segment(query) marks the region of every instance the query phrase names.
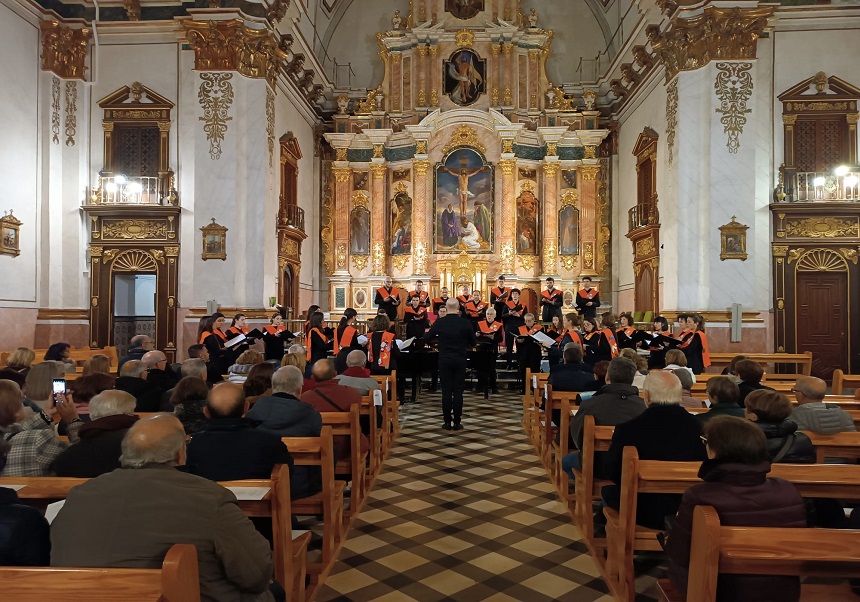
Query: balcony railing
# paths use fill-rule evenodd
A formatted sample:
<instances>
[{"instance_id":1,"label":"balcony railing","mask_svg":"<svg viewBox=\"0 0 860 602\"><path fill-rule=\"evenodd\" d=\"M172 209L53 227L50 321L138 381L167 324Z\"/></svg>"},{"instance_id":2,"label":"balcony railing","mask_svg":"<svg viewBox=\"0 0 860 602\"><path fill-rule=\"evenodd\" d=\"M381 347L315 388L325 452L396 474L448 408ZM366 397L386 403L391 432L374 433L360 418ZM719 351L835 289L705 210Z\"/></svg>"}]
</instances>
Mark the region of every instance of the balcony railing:
<instances>
[{"instance_id":1,"label":"balcony railing","mask_svg":"<svg viewBox=\"0 0 860 602\"><path fill-rule=\"evenodd\" d=\"M287 205L282 207L280 218L283 225L305 232L305 218L303 209L296 205Z\"/></svg>"},{"instance_id":2,"label":"balcony railing","mask_svg":"<svg viewBox=\"0 0 860 602\"><path fill-rule=\"evenodd\" d=\"M161 176L138 176L128 177L121 175L100 176L98 185L90 196L90 204L123 205L178 205L178 200L173 179L173 173Z\"/></svg>"},{"instance_id":3,"label":"balcony railing","mask_svg":"<svg viewBox=\"0 0 860 602\"><path fill-rule=\"evenodd\" d=\"M860 201L860 172L844 169L836 172L797 172L795 176L795 193L797 201Z\"/></svg>"},{"instance_id":4,"label":"balcony railing","mask_svg":"<svg viewBox=\"0 0 860 602\"><path fill-rule=\"evenodd\" d=\"M646 226L659 224L659 214L656 203L646 203L642 204L638 204L628 210L628 224L629 222L628 232Z\"/></svg>"}]
</instances>

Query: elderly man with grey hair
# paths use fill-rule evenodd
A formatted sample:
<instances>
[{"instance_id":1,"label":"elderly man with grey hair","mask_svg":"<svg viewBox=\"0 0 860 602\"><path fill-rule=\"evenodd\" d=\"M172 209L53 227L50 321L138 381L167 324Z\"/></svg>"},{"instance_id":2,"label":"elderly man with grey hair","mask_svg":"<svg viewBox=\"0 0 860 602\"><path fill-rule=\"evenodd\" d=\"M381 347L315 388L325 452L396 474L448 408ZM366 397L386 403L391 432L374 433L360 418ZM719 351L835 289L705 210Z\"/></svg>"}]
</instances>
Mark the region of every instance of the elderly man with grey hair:
<instances>
[{"instance_id":1,"label":"elderly man with grey hair","mask_svg":"<svg viewBox=\"0 0 860 602\"><path fill-rule=\"evenodd\" d=\"M141 360L146 353L153 350L153 346L154 344L152 338L147 335L140 334L133 336L129 342L130 346L127 355L121 358L118 363L118 370L120 370L127 361L134 360Z\"/></svg>"},{"instance_id":2,"label":"elderly man with grey hair","mask_svg":"<svg viewBox=\"0 0 860 602\"><path fill-rule=\"evenodd\" d=\"M605 505L617 510L620 504L620 486L623 462L623 449L629 446L636 447L640 459L668 461L703 461L707 459L706 449L701 440L701 423L681 405L682 386L677 376L669 372L651 371L646 378L644 388L639 394L645 399L647 409L636 417L616 426L610 447L604 459L604 474L615 484L603 487L602 494ZM639 494L637 505L637 524L654 529L664 529L664 517L675 515L680 504L681 495L659 494Z\"/></svg>"},{"instance_id":3,"label":"elderly man with grey hair","mask_svg":"<svg viewBox=\"0 0 860 602\"><path fill-rule=\"evenodd\" d=\"M838 406L824 403L827 386L824 381L815 377L805 376L798 379L793 390L798 403L789 418L798 425L798 430L805 430L824 435L857 430L852 417L844 410Z\"/></svg>"},{"instance_id":4,"label":"elderly man with grey hair","mask_svg":"<svg viewBox=\"0 0 860 602\"><path fill-rule=\"evenodd\" d=\"M110 389L99 393L90 400L89 407L91 421L84 424L79 431L80 441L69 447L57 457L51 468L57 476L65 477L92 478L114 470L120 466L121 443L128 430L139 418L133 414L136 403L135 398L128 392Z\"/></svg>"},{"instance_id":5,"label":"elderly man with grey hair","mask_svg":"<svg viewBox=\"0 0 860 602\"><path fill-rule=\"evenodd\" d=\"M161 410L172 411L172 407L162 406L161 398L163 391L148 381L149 372L145 364L138 360L129 360L123 365L115 382L115 389L130 393L137 401L135 408L135 412L155 412Z\"/></svg>"},{"instance_id":6,"label":"elderly man with grey hair","mask_svg":"<svg viewBox=\"0 0 860 602\"><path fill-rule=\"evenodd\" d=\"M379 385L375 379L371 377L370 370L365 367L367 359L365 352L361 350L353 350L348 353L346 360L347 369L342 373L335 377L341 385L348 386L357 389L361 395L368 395L371 390L379 389Z\"/></svg>"},{"instance_id":7,"label":"elderly man with grey hair","mask_svg":"<svg viewBox=\"0 0 860 602\"><path fill-rule=\"evenodd\" d=\"M141 360L146 365L148 374L147 381L152 385L158 388L163 393L171 389L178 383L179 377L169 363L165 354L161 351L157 350L153 350L145 354Z\"/></svg>"},{"instance_id":8,"label":"elderly man with grey hair","mask_svg":"<svg viewBox=\"0 0 860 602\"><path fill-rule=\"evenodd\" d=\"M122 442L121 468L72 489L52 526L51 566L160 568L167 550L175 543L192 543L197 547L201 600L210 601L234 600L244 602L274 600L269 590L273 575L273 559L269 544L240 509L233 493L214 482L175 469L185 462L185 432L180 422L169 414L138 421L128 432Z\"/></svg>"}]
</instances>

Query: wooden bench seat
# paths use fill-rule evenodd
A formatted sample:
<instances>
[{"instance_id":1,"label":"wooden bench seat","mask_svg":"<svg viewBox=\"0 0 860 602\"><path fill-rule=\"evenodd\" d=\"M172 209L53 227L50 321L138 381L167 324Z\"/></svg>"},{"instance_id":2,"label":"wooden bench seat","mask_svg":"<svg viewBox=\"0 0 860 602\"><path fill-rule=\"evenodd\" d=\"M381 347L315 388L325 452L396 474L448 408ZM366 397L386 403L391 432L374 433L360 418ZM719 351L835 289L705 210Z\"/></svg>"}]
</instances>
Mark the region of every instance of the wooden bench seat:
<instances>
[{"instance_id":1,"label":"wooden bench seat","mask_svg":"<svg viewBox=\"0 0 860 602\"><path fill-rule=\"evenodd\" d=\"M197 551L193 544L175 544L168 551L160 569L48 567L0 567L0 579L3 599L18 602L41 602L45 600L61 600L65 602L85 602L101 600L139 602L144 601L161 602L200 602L200 593Z\"/></svg>"},{"instance_id":2,"label":"wooden bench seat","mask_svg":"<svg viewBox=\"0 0 860 602\"><path fill-rule=\"evenodd\" d=\"M397 398L397 375L396 370L389 375L373 375L372 377L377 381L383 394L383 415L382 442L382 460L387 456L396 438L399 434L399 405L400 401Z\"/></svg>"},{"instance_id":3,"label":"wooden bench seat","mask_svg":"<svg viewBox=\"0 0 860 602\"><path fill-rule=\"evenodd\" d=\"M790 365L794 366L794 370L791 376L805 375L807 376L811 375L812 361L813 357L811 352L805 352L803 353L746 353L742 354L748 359L758 362L764 365L773 364L775 367L780 366ZM711 362L711 370L714 371L730 364L732 359L738 355L737 353L714 352L709 354ZM779 373L779 370L767 371L775 374Z\"/></svg>"},{"instance_id":4,"label":"wooden bench seat","mask_svg":"<svg viewBox=\"0 0 860 602\"><path fill-rule=\"evenodd\" d=\"M584 421L583 438L583 447L581 451L581 470L574 470L575 495L574 521L586 541L593 550L605 548L605 538L595 539L594 534L594 525L592 513L593 500L600 499L600 489L611 482L604 480L595 479L595 452L606 452L609 448L614 430L614 426L596 426L594 416L586 416Z\"/></svg>"},{"instance_id":5,"label":"wooden bench seat","mask_svg":"<svg viewBox=\"0 0 860 602\"><path fill-rule=\"evenodd\" d=\"M333 437L343 436L349 439L348 456L336 462L334 471L335 475L350 475L351 482L349 510L344 513L347 518L357 513L364 501L366 493L365 467L367 462L368 452L361 452L361 442L362 434L360 422L360 404L355 404L350 407L350 412L320 412L323 426L331 426Z\"/></svg>"},{"instance_id":6,"label":"wooden bench seat","mask_svg":"<svg viewBox=\"0 0 860 602\"><path fill-rule=\"evenodd\" d=\"M817 463L823 463L826 458L844 458L853 459L860 458L860 432L845 432L829 435L822 435L809 431L802 431L808 436L816 449L817 459Z\"/></svg>"},{"instance_id":7,"label":"wooden bench seat","mask_svg":"<svg viewBox=\"0 0 860 602\"><path fill-rule=\"evenodd\" d=\"M695 602L716 602L718 577L721 573L835 577L855 577L860 574L860 556L857 552L858 531L844 530L760 527L735 527L721 526L717 511L712 506L699 506L694 509L687 597L683 598L666 580L661 580L658 585L664 600ZM847 587L818 585L808 588L816 591L808 597L805 584L801 592L802 599L817 600L834 600L842 589L848 595Z\"/></svg>"},{"instance_id":8,"label":"wooden bench seat","mask_svg":"<svg viewBox=\"0 0 860 602\"><path fill-rule=\"evenodd\" d=\"M860 400L860 375L845 374L843 370L837 369L833 371L831 391L834 394L839 395L843 394L843 389L847 387L855 389L854 398Z\"/></svg>"}]
</instances>

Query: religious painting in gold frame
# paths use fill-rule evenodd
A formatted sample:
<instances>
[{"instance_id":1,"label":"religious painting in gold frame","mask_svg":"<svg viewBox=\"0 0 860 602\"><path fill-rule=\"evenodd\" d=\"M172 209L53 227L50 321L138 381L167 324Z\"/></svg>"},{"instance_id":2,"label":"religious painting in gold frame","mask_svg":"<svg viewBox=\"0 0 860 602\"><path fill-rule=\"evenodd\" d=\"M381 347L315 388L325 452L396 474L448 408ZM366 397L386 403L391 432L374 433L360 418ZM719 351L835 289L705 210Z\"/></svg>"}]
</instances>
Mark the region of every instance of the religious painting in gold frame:
<instances>
[{"instance_id":1,"label":"religious painting in gold frame","mask_svg":"<svg viewBox=\"0 0 860 602\"><path fill-rule=\"evenodd\" d=\"M215 219L211 217L211 223L205 226L200 228L202 235L202 260L216 259L226 260L226 236L227 228L216 223Z\"/></svg>"},{"instance_id":2,"label":"religious painting in gold frame","mask_svg":"<svg viewBox=\"0 0 860 602\"><path fill-rule=\"evenodd\" d=\"M16 218L11 210L0 218L0 254L16 256L20 255L20 227L22 222Z\"/></svg>"},{"instance_id":3,"label":"religious painting in gold frame","mask_svg":"<svg viewBox=\"0 0 860 602\"><path fill-rule=\"evenodd\" d=\"M435 166L434 253L493 253L494 231L493 217L495 213L494 196L494 166L488 163L481 152L471 147L457 147Z\"/></svg>"},{"instance_id":4,"label":"religious painting in gold frame","mask_svg":"<svg viewBox=\"0 0 860 602\"><path fill-rule=\"evenodd\" d=\"M731 222L719 227L721 234L721 249L720 260L735 259L746 260L748 256L746 243L747 233L749 227L736 221L736 216L732 216Z\"/></svg>"}]
</instances>

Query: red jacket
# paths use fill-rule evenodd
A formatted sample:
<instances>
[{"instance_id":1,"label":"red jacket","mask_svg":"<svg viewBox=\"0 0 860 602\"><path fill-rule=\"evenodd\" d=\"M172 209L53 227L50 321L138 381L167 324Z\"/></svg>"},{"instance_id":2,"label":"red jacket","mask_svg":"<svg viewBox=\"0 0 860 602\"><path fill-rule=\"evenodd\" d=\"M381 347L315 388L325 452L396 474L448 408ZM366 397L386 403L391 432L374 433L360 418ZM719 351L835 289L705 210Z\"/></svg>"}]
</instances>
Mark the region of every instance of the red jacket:
<instances>
[{"instance_id":1,"label":"red jacket","mask_svg":"<svg viewBox=\"0 0 860 602\"><path fill-rule=\"evenodd\" d=\"M302 394L299 400L310 405L319 412L348 412L352 404L361 404L362 396L357 389L342 385L335 379L324 381L317 381L313 389ZM343 436L334 436L335 459L339 460L349 457L348 437ZM369 441L363 433L361 440L361 452L369 451Z\"/></svg>"}]
</instances>

